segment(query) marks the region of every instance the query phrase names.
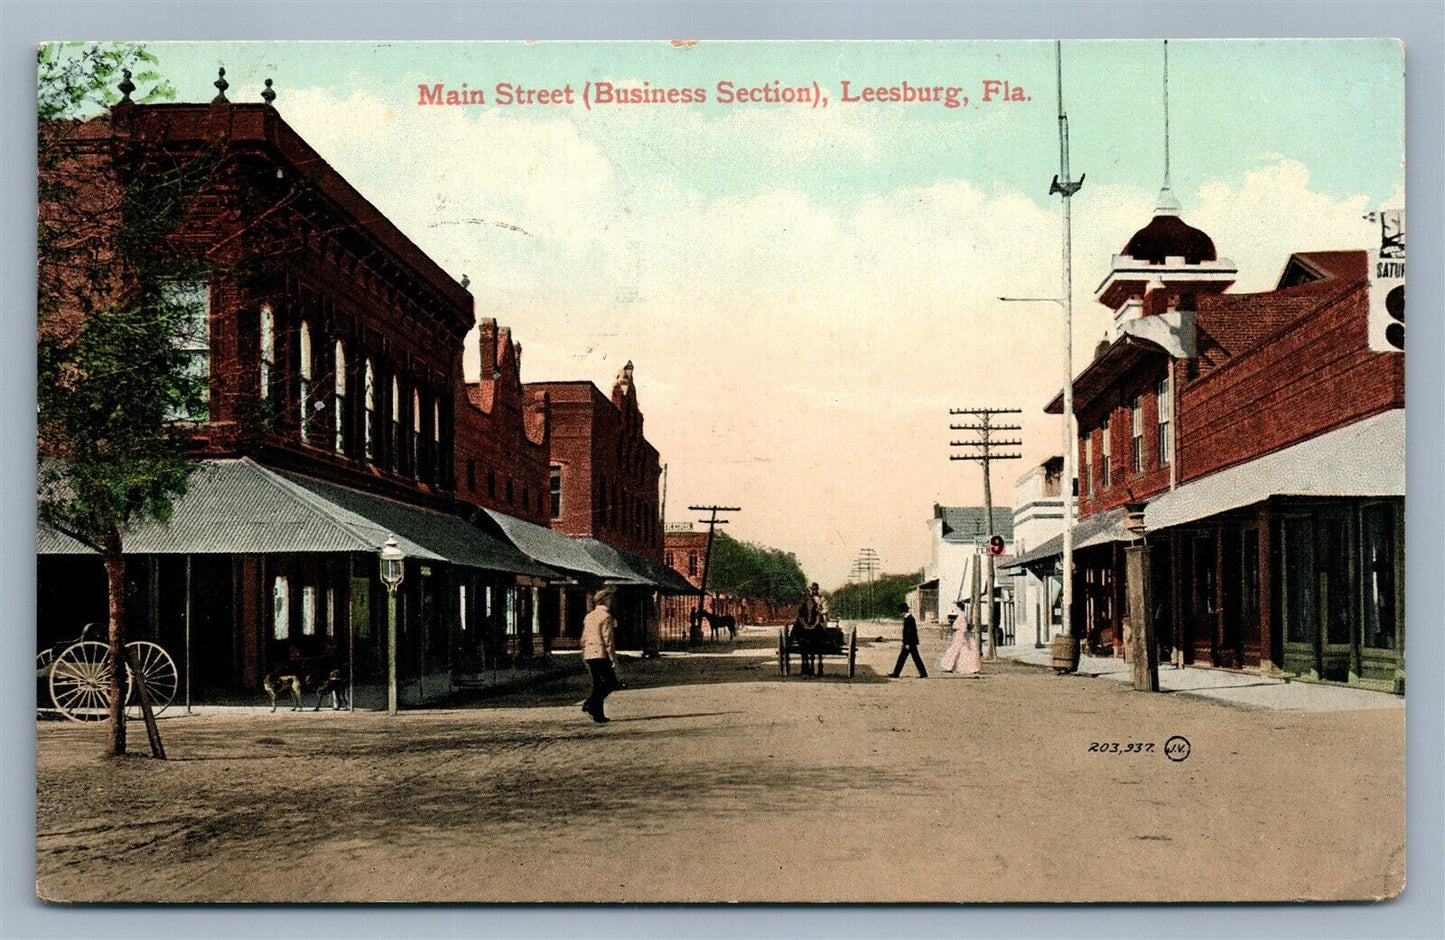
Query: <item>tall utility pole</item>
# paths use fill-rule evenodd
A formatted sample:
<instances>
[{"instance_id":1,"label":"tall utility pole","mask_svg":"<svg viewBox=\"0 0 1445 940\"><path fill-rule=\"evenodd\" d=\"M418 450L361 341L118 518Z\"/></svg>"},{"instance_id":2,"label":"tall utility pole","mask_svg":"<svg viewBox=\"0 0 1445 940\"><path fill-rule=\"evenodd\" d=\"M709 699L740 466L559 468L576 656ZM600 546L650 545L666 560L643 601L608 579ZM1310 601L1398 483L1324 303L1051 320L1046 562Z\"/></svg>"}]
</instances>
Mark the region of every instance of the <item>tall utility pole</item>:
<instances>
[{"instance_id":1,"label":"tall utility pole","mask_svg":"<svg viewBox=\"0 0 1445 940\"><path fill-rule=\"evenodd\" d=\"M994 536L990 470L992 461L1018 459L1022 456L1018 452L998 453L994 448L1013 448L1021 445L1021 439L995 439L994 433L1021 431L1021 425L993 423L995 415L1021 414L1021 409L1015 408L950 409L950 415L968 415L977 422L970 424L950 424L951 430L975 433L979 436L975 440L952 441L951 446L975 448L978 452L950 455L951 460L977 461L982 464L985 508L985 525L989 541ZM994 621L995 555L988 550L982 621L987 633L987 659L996 659Z\"/></svg>"},{"instance_id":2,"label":"tall utility pole","mask_svg":"<svg viewBox=\"0 0 1445 940\"><path fill-rule=\"evenodd\" d=\"M691 640L699 642L702 638L702 630L701 626L711 558L717 525L726 524L731 520L717 518L719 512L740 512L740 507L711 505L707 506L688 506L689 510L699 512L710 512L710 518L698 521L708 524L708 535L706 545L703 571L698 594L698 604L693 616L689 635Z\"/></svg>"},{"instance_id":3,"label":"tall utility pole","mask_svg":"<svg viewBox=\"0 0 1445 940\"><path fill-rule=\"evenodd\" d=\"M1045 302L1058 304L1064 315L1063 436L1064 479L1063 484L1064 504L1062 542L1062 635L1069 642L1076 665L1078 647L1073 635L1072 618L1073 574L1073 523L1075 498L1076 462L1078 442L1074 424L1072 345L1071 199L1083 185L1085 173L1076 181L1071 179L1069 161L1069 129L1062 91L1061 41L1055 42L1057 86L1058 128L1060 147L1060 173L1054 177L1048 193L1061 195L1063 212L1062 295L1058 297L999 297L1003 302Z\"/></svg>"},{"instance_id":4,"label":"tall utility pole","mask_svg":"<svg viewBox=\"0 0 1445 940\"><path fill-rule=\"evenodd\" d=\"M855 569L861 575L866 576L867 591L866 595L867 611L870 618L876 613L874 606L874 573L879 567L879 555L870 547L861 548L855 563Z\"/></svg>"}]
</instances>

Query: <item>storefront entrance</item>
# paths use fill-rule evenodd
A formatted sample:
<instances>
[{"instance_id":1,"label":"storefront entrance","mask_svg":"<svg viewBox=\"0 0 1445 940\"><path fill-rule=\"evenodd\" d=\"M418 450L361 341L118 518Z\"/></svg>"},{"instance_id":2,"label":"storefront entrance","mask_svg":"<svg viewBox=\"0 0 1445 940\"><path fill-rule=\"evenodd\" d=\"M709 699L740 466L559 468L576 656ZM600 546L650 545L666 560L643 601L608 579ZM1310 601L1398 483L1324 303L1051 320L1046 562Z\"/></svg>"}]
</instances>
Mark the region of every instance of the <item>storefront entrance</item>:
<instances>
[{"instance_id":1,"label":"storefront entrance","mask_svg":"<svg viewBox=\"0 0 1445 940\"><path fill-rule=\"evenodd\" d=\"M1297 506L1282 509L1279 520L1280 558L1280 616L1283 627L1283 666L1286 671L1322 681L1349 682L1401 692L1403 688L1403 613L1401 538L1403 519L1403 501L1390 500L1364 503Z\"/></svg>"}]
</instances>

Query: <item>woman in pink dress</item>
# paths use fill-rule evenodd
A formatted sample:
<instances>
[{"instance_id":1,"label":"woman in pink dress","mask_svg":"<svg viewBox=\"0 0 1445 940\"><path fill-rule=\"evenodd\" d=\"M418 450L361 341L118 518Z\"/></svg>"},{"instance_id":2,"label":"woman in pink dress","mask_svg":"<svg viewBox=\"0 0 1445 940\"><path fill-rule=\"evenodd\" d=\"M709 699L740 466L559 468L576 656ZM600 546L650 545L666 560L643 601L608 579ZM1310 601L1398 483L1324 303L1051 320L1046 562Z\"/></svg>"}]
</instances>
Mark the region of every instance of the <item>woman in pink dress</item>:
<instances>
[{"instance_id":1,"label":"woman in pink dress","mask_svg":"<svg viewBox=\"0 0 1445 940\"><path fill-rule=\"evenodd\" d=\"M964 618L962 602L957 602L958 613L954 622L954 631L952 641L940 661L939 670L946 672L955 672L967 675L976 675L980 673L980 656L974 633L968 626Z\"/></svg>"}]
</instances>

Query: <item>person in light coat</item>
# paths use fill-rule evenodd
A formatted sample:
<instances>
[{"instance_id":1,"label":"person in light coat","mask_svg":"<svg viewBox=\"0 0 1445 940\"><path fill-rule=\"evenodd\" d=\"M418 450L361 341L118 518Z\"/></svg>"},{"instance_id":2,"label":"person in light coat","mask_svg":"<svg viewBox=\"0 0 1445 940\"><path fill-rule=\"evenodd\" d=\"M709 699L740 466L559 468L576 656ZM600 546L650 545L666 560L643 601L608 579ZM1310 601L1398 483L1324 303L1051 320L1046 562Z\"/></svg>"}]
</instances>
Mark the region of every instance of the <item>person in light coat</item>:
<instances>
[{"instance_id":1,"label":"person in light coat","mask_svg":"<svg viewBox=\"0 0 1445 940\"><path fill-rule=\"evenodd\" d=\"M604 700L613 691L623 686L616 675L615 619L610 611L615 599L616 589L612 586L604 586L594 594L594 608L584 617L582 635L583 657L592 679L592 692L582 705L582 710L591 716L595 723L605 723L610 720L604 714Z\"/></svg>"}]
</instances>

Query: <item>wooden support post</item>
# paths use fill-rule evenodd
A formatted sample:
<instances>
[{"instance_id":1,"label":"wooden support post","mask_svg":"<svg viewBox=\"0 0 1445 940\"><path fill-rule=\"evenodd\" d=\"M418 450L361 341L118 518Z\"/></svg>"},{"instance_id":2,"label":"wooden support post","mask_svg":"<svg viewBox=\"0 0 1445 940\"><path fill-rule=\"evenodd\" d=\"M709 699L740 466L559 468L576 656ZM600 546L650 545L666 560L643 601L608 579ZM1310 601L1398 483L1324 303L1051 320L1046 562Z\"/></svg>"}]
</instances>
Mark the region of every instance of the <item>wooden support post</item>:
<instances>
[{"instance_id":1,"label":"wooden support post","mask_svg":"<svg viewBox=\"0 0 1445 940\"><path fill-rule=\"evenodd\" d=\"M1225 619L1223 585L1225 576L1224 565L1224 540L1225 534L1222 528L1216 527L1214 534L1215 555L1214 564L1215 569L1213 606L1214 610L1214 625L1213 662L1216 666L1227 665L1224 625Z\"/></svg>"},{"instance_id":2,"label":"wooden support post","mask_svg":"<svg viewBox=\"0 0 1445 940\"><path fill-rule=\"evenodd\" d=\"M1170 592L1172 639L1171 661L1175 668L1180 668L1186 663L1184 647L1186 641L1185 620L1186 613L1184 608L1182 592L1182 580L1188 568L1187 562L1183 555L1185 543L1176 532L1170 531Z\"/></svg>"},{"instance_id":3,"label":"wooden support post","mask_svg":"<svg viewBox=\"0 0 1445 940\"><path fill-rule=\"evenodd\" d=\"M1123 615L1125 592L1125 568L1119 542L1115 542L1111 544L1110 561L1110 619L1112 634L1113 653L1116 657L1124 654L1125 640L1123 633L1124 624Z\"/></svg>"},{"instance_id":4,"label":"wooden support post","mask_svg":"<svg viewBox=\"0 0 1445 940\"><path fill-rule=\"evenodd\" d=\"M1130 613L1129 657L1134 688L1140 691L1159 691L1158 656L1154 635L1152 604L1151 568L1148 546L1139 545L1125 548L1125 564Z\"/></svg>"},{"instance_id":5,"label":"wooden support post","mask_svg":"<svg viewBox=\"0 0 1445 940\"><path fill-rule=\"evenodd\" d=\"M166 760L166 754L159 733L148 690L133 649L128 646L124 649L126 665L129 670L132 682L135 684L153 757L157 759Z\"/></svg>"},{"instance_id":6,"label":"wooden support post","mask_svg":"<svg viewBox=\"0 0 1445 940\"><path fill-rule=\"evenodd\" d=\"M1271 515L1267 505L1259 507L1258 516L1258 558L1252 561L1257 565L1258 603L1257 617L1260 640L1260 672L1268 674L1276 672L1275 655L1272 639L1272 599L1271 560L1272 544Z\"/></svg>"}]
</instances>

